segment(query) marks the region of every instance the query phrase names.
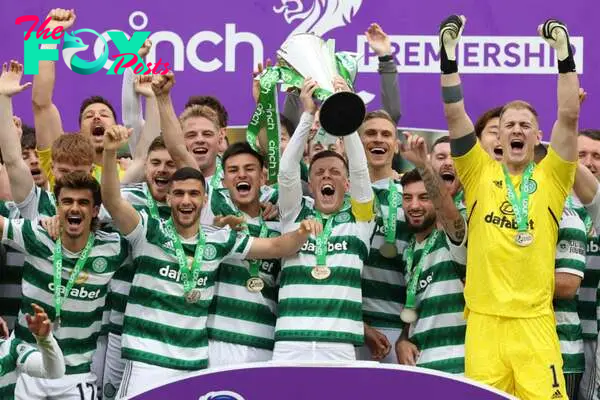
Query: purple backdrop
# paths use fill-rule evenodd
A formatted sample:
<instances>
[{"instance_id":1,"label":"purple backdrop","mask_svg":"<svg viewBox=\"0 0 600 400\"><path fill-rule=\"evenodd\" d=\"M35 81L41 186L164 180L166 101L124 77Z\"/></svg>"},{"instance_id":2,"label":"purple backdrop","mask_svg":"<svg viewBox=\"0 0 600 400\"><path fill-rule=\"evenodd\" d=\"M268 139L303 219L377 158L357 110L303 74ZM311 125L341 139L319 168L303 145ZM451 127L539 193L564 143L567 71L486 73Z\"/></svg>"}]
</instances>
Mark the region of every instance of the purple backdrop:
<instances>
[{"instance_id":1,"label":"purple backdrop","mask_svg":"<svg viewBox=\"0 0 600 400\"><path fill-rule=\"evenodd\" d=\"M249 368L236 368L217 371L206 371L197 376L172 383L132 398L132 400L159 400L171 398L181 400L302 400L308 399L353 400L397 398L414 399L442 399L453 400L463 399L496 400L509 399L513 397L487 387L434 371L411 367L392 365L381 365L363 362L351 367L320 366L316 367L284 365L270 366L266 363L254 364Z\"/></svg>"},{"instance_id":2,"label":"purple backdrop","mask_svg":"<svg viewBox=\"0 0 600 400\"><path fill-rule=\"evenodd\" d=\"M335 38L337 50L368 52L363 35L370 22L377 22L392 36L400 66L399 82L403 104L402 126L430 129L445 129L439 92L439 68L433 54L439 22L450 13L464 13L468 19L460 54L468 111L474 118L485 109L519 97L530 102L540 111L543 131L549 132L556 113L556 66L549 50L536 35L536 26L550 16L558 17L568 24L575 48L582 86L590 93L581 116L581 127L599 127L593 111L600 109L600 76L592 67L600 64L600 38L594 30L600 4L591 0L564 2L553 0L505 0L501 2L474 0L433 1L363 0L237 0L216 3L181 0L162 2L143 2L128 0L106 0L99 2L26 0L22 2L0 2L2 45L0 49L0 60L23 59L23 32L28 27L14 25L16 17L27 14L37 14L42 20L52 7L76 8L77 22L74 29L89 28L101 33L113 28L130 34L134 31L129 22L133 13L139 12L132 22L137 26L146 22L142 30L150 30L155 43L162 39L151 56L176 64L177 84L174 94L176 108L180 110L188 96L194 94L212 94L218 96L230 111L230 125L246 125L254 106L249 90L254 61L272 55L292 31L312 30L326 38ZM63 114L65 130L76 130L79 104L84 97L99 93L113 101L119 110L121 76L106 76L102 71L90 76L82 76L68 70L60 56L54 100ZM369 109L380 107L376 58L367 52L357 79L357 88L375 95ZM15 110L28 124L32 122L28 93L15 98ZM81 38L91 47L79 56L93 60L94 36L82 33ZM117 53L111 44L111 56Z\"/></svg>"}]
</instances>

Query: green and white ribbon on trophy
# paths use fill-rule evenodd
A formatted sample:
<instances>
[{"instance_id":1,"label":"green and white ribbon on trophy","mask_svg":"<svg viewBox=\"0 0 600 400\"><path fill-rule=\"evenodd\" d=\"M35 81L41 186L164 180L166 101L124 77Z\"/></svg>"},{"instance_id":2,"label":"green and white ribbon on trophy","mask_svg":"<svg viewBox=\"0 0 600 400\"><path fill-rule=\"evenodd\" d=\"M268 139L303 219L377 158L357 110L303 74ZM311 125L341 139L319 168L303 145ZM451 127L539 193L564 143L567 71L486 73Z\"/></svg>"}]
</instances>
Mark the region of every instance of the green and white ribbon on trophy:
<instances>
[{"instance_id":1,"label":"green and white ribbon on trophy","mask_svg":"<svg viewBox=\"0 0 600 400\"><path fill-rule=\"evenodd\" d=\"M266 68L258 78L260 85L260 92L257 106L247 127L247 141L255 150L259 132L262 126L266 127L267 138L266 161L269 183L276 183L279 166L279 146L280 132L277 89L277 84L281 83L285 87L301 88L305 77L311 77L317 81L319 88L314 93L315 99L323 103L321 114L322 124L326 121L331 127L327 131L334 135L346 135L357 129L364 117L365 110L363 101L353 93L338 93L337 101L330 101L334 97L333 76L340 75L352 89L358 68L356 55L348 52L334 53L334 40L325 41L312 34L301 34L293 36L284 43L278 53L281 65Z\"/></svg>"}]
</instances>

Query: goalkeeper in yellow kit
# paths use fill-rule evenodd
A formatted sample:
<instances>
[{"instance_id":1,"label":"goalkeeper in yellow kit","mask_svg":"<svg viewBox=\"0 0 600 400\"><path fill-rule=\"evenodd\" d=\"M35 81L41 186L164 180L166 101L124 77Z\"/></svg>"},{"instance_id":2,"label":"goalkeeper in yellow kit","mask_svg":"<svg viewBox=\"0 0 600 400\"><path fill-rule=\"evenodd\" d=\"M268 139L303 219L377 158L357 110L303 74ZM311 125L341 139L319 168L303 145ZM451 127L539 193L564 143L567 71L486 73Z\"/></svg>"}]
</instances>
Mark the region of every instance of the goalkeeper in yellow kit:
<instances>
[{"instance_id":1,"label":"goalkeeper in yellow kit","mask_svg":"<svg viewBox=\"0 0 600 400\"><path fill-rule=\"evenodd\" d=\"M558 112L547 157L537 165L533 164L534 147L541 139L537 111L525 101L514 101L505 105L501 112L499 138L503 152L503 162L494 161L478 143L472 123L465 110L455 51L466 20L461 16L454 15L442 22L440 29L440 51L442 96L451 139L451 149L458 174L464 188L469 223L467 270L465 291L467 327L465 350L465 373L467 377L490 385L523 399L567 400L560 351L552 305L554 289L554 269L558 227L566 198L573 185L577 156L577 136L579 112L579 85L566 26L558 20L548 20L538 28L539 33L556 51L558 59Z\"/></svg>"}]
</instances>

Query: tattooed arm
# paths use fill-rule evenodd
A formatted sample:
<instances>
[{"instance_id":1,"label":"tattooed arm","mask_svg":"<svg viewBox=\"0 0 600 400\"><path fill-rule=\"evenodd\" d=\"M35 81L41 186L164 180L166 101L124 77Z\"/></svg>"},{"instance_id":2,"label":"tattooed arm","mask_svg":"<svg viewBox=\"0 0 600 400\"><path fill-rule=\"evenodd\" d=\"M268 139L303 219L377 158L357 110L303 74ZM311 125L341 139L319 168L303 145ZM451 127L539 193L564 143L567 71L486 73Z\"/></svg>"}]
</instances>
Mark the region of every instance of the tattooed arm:
<instances>
[{"instance_id":1,"label":"tattooed arm","mask_svg":"<svg viewBox=\"0 0 600 400\"><path fill-rule=\"evenodd\" d=\"M466 228L464 219L455 205L454 200L452 196L433 169L427 155L426 145L424 139L420 136L404 133L406 137L406 143L402 145L401 153L402 157L415 165L424 182L427 191L436 211L437 221L442 225L445 232L454 243L462 243L466 232Z\"/></svg>"}]
</instances>

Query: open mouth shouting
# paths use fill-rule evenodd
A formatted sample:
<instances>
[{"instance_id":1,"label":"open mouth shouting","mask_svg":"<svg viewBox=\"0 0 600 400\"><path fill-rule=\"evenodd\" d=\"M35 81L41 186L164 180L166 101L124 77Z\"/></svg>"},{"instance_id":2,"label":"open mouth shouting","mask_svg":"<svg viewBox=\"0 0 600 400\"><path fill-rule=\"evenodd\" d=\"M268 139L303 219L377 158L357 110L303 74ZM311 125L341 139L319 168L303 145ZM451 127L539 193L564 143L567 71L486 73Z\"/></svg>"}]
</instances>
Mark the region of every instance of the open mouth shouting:
<instances>
[{"instance_id":1,"label":"open mouth shouting","mask_svg":"<svg viewBox=\"0 0 600 400\"><path fill-rule=\"evenodd\" d=\"M456 178L454 171L446 170L440 172L440 176L443 182L450 184L454 182Z\"/></svg>"},{"instance_id":2,"label":"open mouth shouting","mask_svg":"<svg viewBox=\"0 0 600 400\"><path fill-rule=\"evenodd\" d=\"M248 196L250 193L252 187L250 183L246 181L241 181L236 184L235 188L239 195L243 197Z\"/></svg>"},{"instance_id":3,"label":"open mouth shouting","mask_svg":"<svg viewBox=\"0 0 600 400\"><path fill-rule=\"evenodd\" d=\"M162 190L167 190L168 187L170 182L169 178L165 176L156 176L153 180L153 182L157 189Z\"/></svg>"},{"instance_id":4,"label":"open mouth shouting","mask_svg":"<svg viewBox=\"0 0 600 400\"><path fill-rule=\"evenodd\" d=\"M372 157L378 159L385 158L387 154L388 150L387 146L385 146L378 144L374 144L370 146L369 145L368 151Z\"/></svg>"},{"instance_id":5,"label":"open mouth shouting","mask_svg":"<svg viewBox=\"0 0 600 400\"><path fill-rule=\"evenodd\" d=\"M192 149L192 153L195 155L199 156L203 156L207 154L209 149L203 146L197 146Z\"/></svg>"},{"instance_id":6,"label":"open mouth shouting","mask_svg":"<svg viewBox=\"0 0 600 400\"><path fill-rule=\"evenodd\" d=\"M74 214L67 215L66 220L66 229L67 233L76 234L81 231L82 227L83 220L83 216L82 215L73 213Z\"/></svg>"},{"instance_id":7,"label":"open mouth shouting","mask_svg":"<svg viewBox=\"0 0 600 400\"><path fill-rule=\"evenodd\" d=\"M335 202L335 194L336 192L335 188L332 183L327 182L322 184L320 190L320 192L324 202L331 203Z\"/></svg>"},{"instance_id":8,"label":"open mouth shouting","mask_svg":"<svg viewBox=\"0 0 600 400\"><path fill-rule=\"evenodd\" d=\"M499 145L493 149L494 156L496 160L501 160L503 156L503 150L501 146Z\"/></svg>"},{"instance_id":9,"label":"open mouth shouting","mask_svg":"<svg viewBox=\"0 0 600 400\"><path fill-rule=\"evenodd\" d=\"M105 131L105 127L101 124L94 124L92 128L92 136L97 137L103 137Z\"/></svg>"},{"instance_id":10,"label":"open mouth shouting","mask_svg":"<svg viewBox=\"0 0 600 400\"><path fill-rule=\"evenodd\" d=\"M34 168L30 170L31 174L34 179L38 179L42 177L42 173L41 169L37 168Z\"/></svg>"},{"instance_id":11,"label":"open mouth shouting","mask_svg":"<svg viewBox=\"0 0 600 400\"><path fill-rule=\"evenodd\" d=\"M524 140L521 138L514 138L510 140L510 144L511 152L513 153L520 154L524 151L525 144Z\"/></svg>"}]
</instances>

